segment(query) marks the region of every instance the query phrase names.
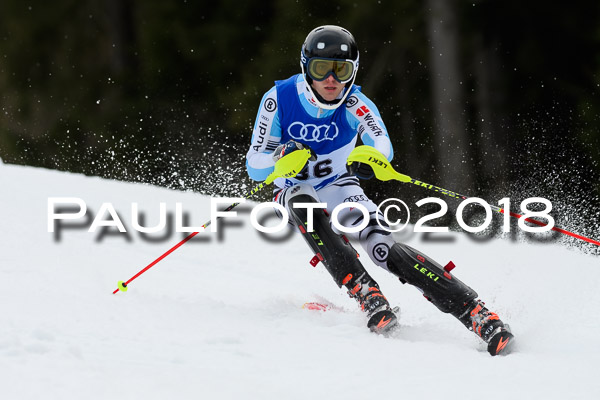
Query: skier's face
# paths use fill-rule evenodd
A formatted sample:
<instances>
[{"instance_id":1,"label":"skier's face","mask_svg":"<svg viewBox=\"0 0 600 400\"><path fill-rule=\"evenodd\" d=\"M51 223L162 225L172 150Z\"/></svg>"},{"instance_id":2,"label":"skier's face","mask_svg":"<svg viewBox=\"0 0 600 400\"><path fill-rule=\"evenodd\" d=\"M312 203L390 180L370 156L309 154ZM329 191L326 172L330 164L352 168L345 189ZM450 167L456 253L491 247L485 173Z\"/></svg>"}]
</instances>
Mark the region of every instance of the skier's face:
<instances>
[{"instance_id":1,"label":"skier's face","mask_svg":"<svg viewBox=\"0 0 600 400\"><path fill-rule=\"evenodd\" d=\"M344 87L344 84L340 83L331 75L322 81L313 81L311 85L324 100L328 101L332 101L336 99L339 95Z\"/></svg>"}]
</instances>

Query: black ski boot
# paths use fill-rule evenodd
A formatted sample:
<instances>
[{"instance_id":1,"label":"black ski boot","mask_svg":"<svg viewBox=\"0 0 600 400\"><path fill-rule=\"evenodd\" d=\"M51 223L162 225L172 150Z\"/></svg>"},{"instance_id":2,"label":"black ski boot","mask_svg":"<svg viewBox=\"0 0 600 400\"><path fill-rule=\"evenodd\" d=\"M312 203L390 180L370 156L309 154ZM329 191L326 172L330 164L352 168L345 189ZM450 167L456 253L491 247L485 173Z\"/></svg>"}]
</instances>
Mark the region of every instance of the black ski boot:
<instances>
[{"instance_id":1,"label":"black ski boot","mask_svg":"<svg viewBox=\"0 0 600 400\"><path fill-rule=\"evenodd\" d=\"M348 289L348 293L351 297L356 299L361 309L367 313L368 322L367 327L373 332L386 336L395 330L398 325L398 319L385 297L381 292L376 282L375 283L366 272L357 279L352 279L351 273L347 276L343 283Z\"/></svg>"},{"instance_id":2,"label":"black ski boot","mask_svg":"<svg viewBox=\"0 0 600 400\"><path fill-rule=\"evenodd\" d=\"M491 356L508 354L511 350L514 341L514 337L510 330L509 326L504 324L499 318L497 314L488 310L485 306L485 303L480 300L473 300L465 305L461 313L453 313L467 328L475 333L489 345L487 349Z\"/></svg>"}]
</instances>

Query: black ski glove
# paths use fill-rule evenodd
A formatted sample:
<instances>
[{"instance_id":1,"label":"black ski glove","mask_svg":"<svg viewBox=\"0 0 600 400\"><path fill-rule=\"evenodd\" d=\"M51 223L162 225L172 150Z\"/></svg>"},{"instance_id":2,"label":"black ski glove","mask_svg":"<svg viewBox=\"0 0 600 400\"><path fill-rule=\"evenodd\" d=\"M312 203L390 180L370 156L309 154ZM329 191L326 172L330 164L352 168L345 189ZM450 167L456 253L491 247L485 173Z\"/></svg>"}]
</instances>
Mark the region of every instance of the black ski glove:
<instances>
[{"instance_id":1,"label":"black ski glove","mask_svg":"<svg viewBox=\"0 0 600 400\"><path fill-rule=\"evenodd\" d=\"M373 178L375 174L371 166L368 164L354 161L352 164L346 166L348 173L356 176L360 179L367 180Z\"/></svg>"},{"instance_id":2,"label":"black ski glove","mask_svg":"<svg viewBox=\"0 0 600 400\"><path fill-rule=\"evenodd\" d=\"M309 161L316 161L317 157L313 150L305 144L292 140L291 140L284 144L280 144L275 150L272 157L275 162L276 162L283 157L297 150L308 149L311 154Z\"/></svg>"}]
</instances>

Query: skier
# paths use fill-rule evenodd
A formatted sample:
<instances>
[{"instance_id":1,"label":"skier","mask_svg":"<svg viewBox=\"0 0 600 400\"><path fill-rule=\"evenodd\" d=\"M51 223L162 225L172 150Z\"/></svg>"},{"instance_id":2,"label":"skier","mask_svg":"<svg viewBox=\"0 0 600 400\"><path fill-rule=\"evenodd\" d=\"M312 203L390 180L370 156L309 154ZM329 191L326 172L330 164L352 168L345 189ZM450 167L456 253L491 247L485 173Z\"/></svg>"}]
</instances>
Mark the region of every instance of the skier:
<instances>
[{"instance_id":1,"label":"skier","mask_svg":"<svg viewBox=\"0 0 600 400\"><path fill-rule=\"evenodd\" d=\"M302 171L292 178L279 178L275 180L274 200L288 211L291 223L297 227L315 254L314 263L321 261L339 287L344 286L367 315L367 328L387 336L398 326L397 317L375 281L364 268L347 238L358 241L374 263L395 275L404 283L412 284L421 290L426 298L442 311L453 315L488 343L488 350L493 356L506 351L513 337L496 314L489 311L477 297L477 293L450 274L452 263L444 268L421 253L401 243L396 243L389 232L379 226L376 220L377 207L365 194L358 179L371 179L375 174L368 164L355 162L347 167L347 159L359 136L363 144L374 147L390 161L393 156L392 145L378 109L354 84L359 63L359 52L352 34L343 27L328 25L316 28L309 33L301 49L300 65L302 73L280 81L263 96L253 130L251 145L247 153L246 168L252 180L263 181L272 172L277 161L296 150L310 149L312 155ZM331 226L329 216L333 209L342 202L357 202L369 211L369 223L360 232L344 235ZM359 226L365 218L360 209L346 207L339 214L337 219L349 228ZM310 209L305 203L326 203L328 207ZM313 232L306 229L312 211Z\"/></svg>"}]
</instances>

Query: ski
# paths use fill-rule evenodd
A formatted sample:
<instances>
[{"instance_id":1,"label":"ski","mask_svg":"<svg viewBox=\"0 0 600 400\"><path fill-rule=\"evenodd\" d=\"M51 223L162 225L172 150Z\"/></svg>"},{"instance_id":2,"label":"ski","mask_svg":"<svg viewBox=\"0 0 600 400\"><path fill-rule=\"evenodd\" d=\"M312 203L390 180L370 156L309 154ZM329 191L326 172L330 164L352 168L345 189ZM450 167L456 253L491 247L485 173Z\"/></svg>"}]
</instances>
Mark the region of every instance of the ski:
<instances>
[{"instance_id":1,"label":"ski","mask_svg":"<svg viewBox=\"0 0 600 400\"><path fill-rule=\"evenodd\" d=\"M305 309L316 311L326 311L331 309L331 306L327 304L324 304L316 302L307 302L303 304L302 308Z\"/></svg>"},{"instance_id":2,"label":"ski","mask_svg":"<svg viewBox=\"0 0 600 400\"><path fill-rule=\"evenodd\" d=\"M487 349L490 355L494 356L499 355L507 355L514 350L514 336L511 332L509 324L505 324L504 327L499 329L489 340Z\"/></svg>"},{"instance_id":3,"label":"ski","mask_svg":"<svg viewBox=\"0 0 600 400\"><path fill-rule=\"evenodd\" d=\"M340 307L328 302L324 301L321 301L317 302L307 302L303 304L302 308L305 309L313 311L323 311L321 312L330 311L334 311L343 312L347 311L344 308Z\"/></svg>"},{"instance_id":4,"label":"ski","mask_svg":"<svg viewBox=\"0 0 600 400\"><path fill-rule=\"evenodd\" d=\"M319 302L307 302L302 305L302 308L305 309L315 311L323 311L323 312L332 310L336 311L345 312L346 309L325 301L321 301ZM396 306L391 309L396 314L400 313L400 306Z\"/></svg>"},{"instance_id":5,"label":"ski","mask_svg":"<svg viewBox=\"0 0 600 400\"><path fill-rule=\"evenodd\" d=\"M503 328L499 329L490 339L487 345L487 351L493 356L499 355L504 356L510 354L514 349L514 336L511 331L510 327L507 323ZM347 312L348 310L342 307L340 307L324 299L318 301L306 302L302 305L302 309L313 311L327 312L331 311L342 312ZM391 309L398 316L400 311L400 306L396 306Z\"/></svg>"}]
</instances>

